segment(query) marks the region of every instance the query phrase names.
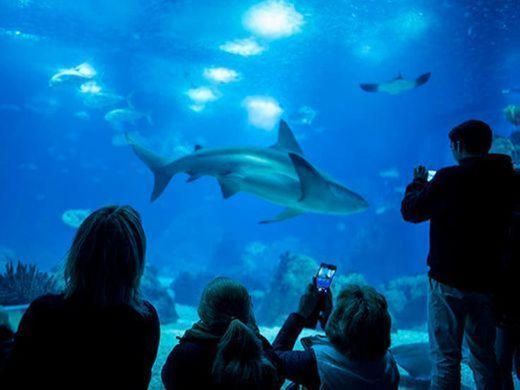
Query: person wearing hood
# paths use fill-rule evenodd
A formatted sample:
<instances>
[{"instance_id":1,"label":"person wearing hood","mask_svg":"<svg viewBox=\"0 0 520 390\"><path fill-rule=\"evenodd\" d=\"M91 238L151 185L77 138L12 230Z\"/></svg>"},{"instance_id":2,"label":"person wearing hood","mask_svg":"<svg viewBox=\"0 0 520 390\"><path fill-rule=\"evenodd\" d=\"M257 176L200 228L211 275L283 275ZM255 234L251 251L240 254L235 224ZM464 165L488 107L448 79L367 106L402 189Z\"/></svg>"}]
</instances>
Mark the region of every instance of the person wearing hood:
<instances>
[{"instance_id":1,"label":"person wearing hood","mask_svg":"<svg viewBox=\"0 0 520 390\"><path fill-rule=\"evenodd\" d=\"M210 282L203 292L198 309L200 319L181 337L179 342L170 353L162 370L162 380L166 389L209 389L213 388L270 390L279 389L284 379L278 376L277 359L270 344L259 332L252 310L252 303L248 291L241 283L225 277L219 277Z\"/></svg>"},{"instance_id":2,"label":"person wearing hood","mask_svg":"<svg viewBox=\"0 0 520 390\"><path fill-rule=\"evenodd\" d=\"M504 155L489 154L493 135L490 126L480 120L469 120L452 129L449 135L453 155L458 164L438 171L432 180L428 182L428 171L422 166L415 169L413 182L407 187L401 210L404 220L415 223L430 221L428 320L430 347L433 359L432 389L460 389L460 366L462 358L462 341L465 336L470 352L470 363L478 389L495 389L498 384L498 368L494 349L496 320L493 296L499 283L501 266L506 248L513 211L515 192L515 177L511 158Z\"/></svg>"}]
</instances>

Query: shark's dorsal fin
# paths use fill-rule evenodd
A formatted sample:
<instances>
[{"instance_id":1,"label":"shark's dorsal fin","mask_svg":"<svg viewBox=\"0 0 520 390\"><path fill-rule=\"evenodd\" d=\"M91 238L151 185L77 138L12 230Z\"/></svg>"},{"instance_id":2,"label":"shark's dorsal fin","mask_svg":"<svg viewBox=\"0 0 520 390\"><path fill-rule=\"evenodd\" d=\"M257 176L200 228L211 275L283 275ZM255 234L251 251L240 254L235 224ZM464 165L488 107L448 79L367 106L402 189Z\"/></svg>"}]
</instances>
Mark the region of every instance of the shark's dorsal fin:
<instances>
[{"instance_id":1,"label":"shark's dorsal fin","mask_svg":"<svg viewBox=\"0 0 520 390\"><path fill-rule=\"evenodd\" d=\"M322 194L324 190L328 190L327 180L308 162L298 154L290 153L289 154L299 178L301 187L301 194L300 201L303 201L314 193Z\"/></svg>"},{"instance_id":2,"label":"shark's dorsal fin","mask_svg":"<svg viewBox=\"0 0 520 390\"><path fill-rule=\"evenodd\" d=\"M276 144L272 146L272 148L289 152L295 153L303 156L303 152L294 135L292 131L284 120L280 120L278 132L278 140Z\"/></svg>"}]
</instances>

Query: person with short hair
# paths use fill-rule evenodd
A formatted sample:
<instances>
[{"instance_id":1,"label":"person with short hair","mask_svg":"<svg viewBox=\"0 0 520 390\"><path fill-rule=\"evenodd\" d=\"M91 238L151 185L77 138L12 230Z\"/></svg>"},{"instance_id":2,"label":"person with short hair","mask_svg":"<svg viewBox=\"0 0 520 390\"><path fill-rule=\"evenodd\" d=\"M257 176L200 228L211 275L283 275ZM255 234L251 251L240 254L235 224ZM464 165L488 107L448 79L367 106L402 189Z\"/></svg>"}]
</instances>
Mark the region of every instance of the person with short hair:
<instances>
[{"instance_id":1,"label":"person with short hair","mask_svg":"<svg viewBox=\"0 0 520 390\"><path fill-rule=\"evenodd\" d=\"M151 376L151 371L158 349L160 333L158 316L153 306L140 296L140 283L145 263L146 239L139 215L131 206L109 206L95 211L81 225L77 231L67 258L65 274L67 280L63 294L43 296L32 302L22 319L15 337L14 345L0 383L2 389L147 389Z\"/></svg>"},{"instance_id":2,"label":"person with short hair","mask_svg":"<svg viewBox=\"0 0 520 390\"><path fill-rule=\"evenodd\" d=\"M301 299L298 311L290 315L284 324L274 342L273 346L281 362L281 373L289 380L308 389L360 390L379 389L383 390L398 389L400 376L396 363L389 349L390 343L391 319L385 297L369 286L348 285L341 291L333 308L330 291L325 293L319 292L315 286L310 284ZM302 339L304 351L293 351L296 341L304 327L317 310L324 313L320 321L325 325L325 336L317 336ZM321 294L326 294L325 300Z\"/></svg>"},{"instance_id":3,"label":"person with short hair","mask_svg":"<svg viewBox=\"0 0 520 390\"><path fill-rule=\"evenodd\" d=\"M422 166L415 169L413 182L407 187L401 210L404 220L415 223L430 221L430 246L428 258L429 273L428 324L431 351L433 359L432 389L459 389L461 380L460 367L462 357L462 340L466 338L471 357L470 363L478 389L495 389L498 383L498 371L494 348L495 336L495 318L494 295L499 278L513 210L514 194L514 172L511 158L504 155L489 154L493 136L491 128L484 122L477 120L469 120L457 126L449 132L449 139L453 155L458 165L440 169L429 182L428 171Z\"/></svg>"},{"instance_id":4,"label":"person with short hair","mask_svg":"<svg viewBox=\"0 0 520 390\"><path fill-rule=\"evenodd\" d=\"M198 310L200 320L184 333L179 342L170 353L162 370L162 380L166 389L212 389L210 388L272 390L279 389L283 380L278 374L276 357L269 342L260 334L253 314L251 298L247 290L241 283L229 278L219 277L210 282L203 291Z\"/></svg>"}]
</instances>

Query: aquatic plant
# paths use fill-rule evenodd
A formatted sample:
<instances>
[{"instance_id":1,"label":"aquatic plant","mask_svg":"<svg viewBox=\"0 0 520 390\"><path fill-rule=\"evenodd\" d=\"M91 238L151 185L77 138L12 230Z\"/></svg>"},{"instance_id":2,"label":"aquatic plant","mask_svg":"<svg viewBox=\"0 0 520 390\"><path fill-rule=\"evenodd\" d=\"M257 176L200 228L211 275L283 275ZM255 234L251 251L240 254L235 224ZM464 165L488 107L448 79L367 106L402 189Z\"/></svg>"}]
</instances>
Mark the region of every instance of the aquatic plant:
<instances>
[{"instance_id":1,"label":"aquatic plant","mask_svg":"<svg viewBox=\"0 0 520 390\"><path fill-rule=\"evenodd\" d=\"M147 266L141 281L141 290L143 297L151 302L157 311L162 324L176 322L179 317L175 306L175 302L172 296L169 292L167 288L162 285L159 279L157 269L151 266Z\"/></svg>"},{"instance_id":2,"label":"aquatic plant","mask_svg":"<svg viewBox=\"0 0 520 390\"><path fill-rule=\"evenodd\" d=\"M308 283L310 283L318 268L317 262L310 257L303 255L286 252L280 256L279 263L274 273L269 287L262 301L258 315L259 320L264 324L269 325L275 324L281 322L288 313L296 310L301 295L305 289Z\"/></svg>"},{"instance_id":3,"label":"aquatic plant","mask_svg":"<svg viewBox=\"0 0 520 390\"><path fill-rule=\"evenodd\" d=\"M0 305L17 305L30 303L39 296L59 291L58 284L56 278L49 274L38 270L37 265L28 265L18 261L16 267L11 259L6 265L4 273L0 274Z\"/></svg>"}]
</instances>

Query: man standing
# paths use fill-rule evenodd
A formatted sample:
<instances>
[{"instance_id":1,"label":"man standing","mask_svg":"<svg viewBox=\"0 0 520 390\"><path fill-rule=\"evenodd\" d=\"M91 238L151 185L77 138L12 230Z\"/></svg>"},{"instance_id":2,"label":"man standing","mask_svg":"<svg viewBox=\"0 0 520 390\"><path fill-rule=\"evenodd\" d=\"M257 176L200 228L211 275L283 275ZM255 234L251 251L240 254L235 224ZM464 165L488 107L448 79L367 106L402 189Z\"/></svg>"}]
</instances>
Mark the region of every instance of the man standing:
<instances>
[{"instance_id":1,"label":"man standing","mask_svg":"<svg viewBox=\"0 0 520 390\"><path fill-rule=\"evenodd\" d=\"M415 169L413 182L407 187L401 210L403 218L407 221L417 223L430 220L430 248L428 258L430 285L428 300L428 324L431 352L434 365L432 375L432 389L460 389L460 365L462 358L462 342L465 335L470 352L470 363L478 389L496 389L498 384L498 370L494 351L495 333L495 320L493 300L503 254L506 246L513 208L513 189L514 173L511 159L507 156L489 154L492 141L492 130L485 122L472 119L454 128L449 134L453 156L459 165L440 169L428 183L428 171L422 166Z\"/></svg>"}]
</instances>

